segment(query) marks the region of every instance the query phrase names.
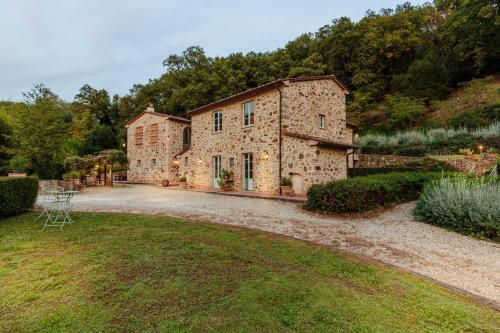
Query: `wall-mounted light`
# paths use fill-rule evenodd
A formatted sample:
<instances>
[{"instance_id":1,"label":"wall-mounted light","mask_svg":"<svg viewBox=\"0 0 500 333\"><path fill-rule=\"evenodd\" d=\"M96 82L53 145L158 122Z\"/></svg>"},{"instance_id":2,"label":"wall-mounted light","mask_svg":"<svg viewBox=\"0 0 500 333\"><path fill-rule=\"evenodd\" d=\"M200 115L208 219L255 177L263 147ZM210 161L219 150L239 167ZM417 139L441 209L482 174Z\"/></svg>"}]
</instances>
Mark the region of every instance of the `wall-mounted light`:
<instances>
[{"instance_id":1,"label":"wall-mounted light","mask_svg":"<svg viewBox=\"0 0 500 333\"><path fill-rule=\"evenodd\" d=\"M358 138L359 136L360 135L356 133L355 136L355 138Z\"/></svg>"},{"instance_id":2,"label":"wall-mounted light","mask_svg":"<svg viewBox=\"0 0 500 333\"><path fill-rule=\"evenodd\" d=\"M263 155L263 159L266 160L270 159L269 158L269 155L266 151Z\"/></svg>"},{"instance_id":3,"label":"wall-mounted light","mask_svg":"<svg viewBox=\"0 0 500 333\"><path fill-rule=\"evenodd\" d=\"M178 160L174 160L174 164L177 165L179 164L179 161Z\"/></svg>"},{"instance_id":4,"label":"wall-mounted light","mask_svg":"<svg viewBox=\"0 0 500 333\"><path fill-rule=\"evenodd\" d=\"M198 161L198 164L201 164L203 162L200 158Z\"/></svg>"},{"instance_id":5,"label":"wall-mounted light","mask_svg":"<svg viewBox=\"0 0 500 333\"><path fill-rule=\"evenodd\" d=\"M126 143L123 143L122 146L123 147L125 148L126 147Z\"/></svg>"}]
</instances>

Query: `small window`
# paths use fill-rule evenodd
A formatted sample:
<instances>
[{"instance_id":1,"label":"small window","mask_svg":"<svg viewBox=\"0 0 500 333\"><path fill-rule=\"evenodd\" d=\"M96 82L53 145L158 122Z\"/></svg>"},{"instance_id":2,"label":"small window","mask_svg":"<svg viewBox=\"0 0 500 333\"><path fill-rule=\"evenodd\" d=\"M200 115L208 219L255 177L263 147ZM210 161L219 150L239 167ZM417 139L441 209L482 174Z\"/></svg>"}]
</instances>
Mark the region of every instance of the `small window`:
<instances>
[{"instance_id":1,"label":"small window","mask_svg":"<svg viewBox=\"0 0 500 333\"><path fill-rule=\"evenodd\" d=\"M214 125L214 133L218 133L222 131L222 111L217 111L213 113Z\"/></svg>"},{"instance_id":2,"label":"small window","mask_svg":"<svg viewBox=\"0 0 500 333\"><path fill-rule=\"evenodd\" d=\"M135 142L136 146L142 146L143 144L143 127L141 126L137 127L136 126L135 133Z\"/></svg>"},{"instance_id":3,"label":"small window","mask_svg":"<svg viewBox=\"0 0 500 333\"><path fill-rule=\"evenodd\" d=\"M184 159L184 163L186 167L188 164L188 158L187 155Z\"/></svg>"},{"instance_id":4,"label":"small window","mask_svg":"<svg viewBox=\"0 0 500 333\"><path fill-rule=\"evenodd\" d=\"M156 166L157 162L157 160L155 159L151 159L151 164L152 166Z\"/></svg>"},{"instance_id":5,"label":"small window","mask_svg":"<svg viewBox=\"0 0 500 333\"><path fill-rule=\"evenodd\" d=\"M185 127L183 131L183 145L184 149L186 149L190 146L191 142L191 128L189 127Z\"/></svg>"},{"instance_id":6,"label":"small window","mask_svg":"<svg viewBox=\"0 0 500 333\"><path fill-rule=\"evenodd\" d=\"M137 160L136 162L136 166L139 167L141 166L141 160Z\"/></svg>"},{"instance_id":7,"label":"small window","mask_svg":"<svg viewBox=\"0 0 500 333\"><path fill-rule=\"evenodd\" d=\"M325 127L325 115L321 114L319 116L319 128L324 129Z\"/></svg>"},{"instance_id":8,"label":"small window","mask_svg":"<svg viewBox=\"0 0 500 333\"><path fill-rule=\"evenodd\" d=\"M234 167L234 159L232 156L229 160L229 165L231 168Z\"/></svg>"},{"instance_id":9,"label":"small window","mask_svg":"<svg viewBox=\"0 0 500 333\"><path fill-rule=\"evenodd\" d=\"M251 102L244 103L243 106L243 127L249 127L254 125L254 107L255 105L253 101L249 101Z\"/></svg>"}]
</instances>

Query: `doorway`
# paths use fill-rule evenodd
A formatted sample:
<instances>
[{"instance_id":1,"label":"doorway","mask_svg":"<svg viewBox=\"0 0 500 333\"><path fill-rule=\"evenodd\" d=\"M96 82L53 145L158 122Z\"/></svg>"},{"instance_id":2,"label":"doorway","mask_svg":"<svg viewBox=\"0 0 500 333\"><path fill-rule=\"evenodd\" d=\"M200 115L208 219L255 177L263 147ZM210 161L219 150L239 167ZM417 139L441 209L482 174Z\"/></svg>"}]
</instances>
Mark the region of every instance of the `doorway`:
<instances>
[{"instance_id":1,"label":"doorway","mask_svg":"<svg viewBox=\"0 0 500 333\"><path fill-rule=\"evenodd\" d=\"M253 191L253 154L251 153L246 153L248 154L244 154L243 163L243 191Z\"/></svg>"},{"instance_id":2,"label":"doorway","mask_svg":"<svg viewBox=\"0 0 500 333\"><path fill-rule=\"evenodd\" d=\"M220 189L220 187L219 183L221 179L221 170L222 172L221 165L221 156L213 156L213 188L216 189Z\"/></svg>"}]
</instances>

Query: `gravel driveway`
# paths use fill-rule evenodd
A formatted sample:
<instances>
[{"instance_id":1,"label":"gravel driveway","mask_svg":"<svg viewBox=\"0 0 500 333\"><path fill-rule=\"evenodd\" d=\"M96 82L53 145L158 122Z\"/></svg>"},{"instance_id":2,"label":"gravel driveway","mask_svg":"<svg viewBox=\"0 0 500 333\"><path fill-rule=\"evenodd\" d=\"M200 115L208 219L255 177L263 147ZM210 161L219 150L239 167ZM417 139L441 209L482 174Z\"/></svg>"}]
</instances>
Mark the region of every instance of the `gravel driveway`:
<instances>
[{"instance_id":1,"label":"gravel driveway","mask_svg":"<svg viewBox=\"0 0 500 333\"><path fill-rule=\"evenodd\" d=\"M335 247L408 270L490 300L494 306L498 307L500 303L500 245L490 242L477 240L422 223L413 221L409 213L412 204L400 205L375 217L362 217L354 219L317 216L303 211L298 204L270 200L227 196L196 192L190 192L144 185L123 185L112 188L91 189L74 197L72 210L100 212L122 212L171 215L205 220L217 223L245 227L262 230Z\"/></svg>"}]
</instances>

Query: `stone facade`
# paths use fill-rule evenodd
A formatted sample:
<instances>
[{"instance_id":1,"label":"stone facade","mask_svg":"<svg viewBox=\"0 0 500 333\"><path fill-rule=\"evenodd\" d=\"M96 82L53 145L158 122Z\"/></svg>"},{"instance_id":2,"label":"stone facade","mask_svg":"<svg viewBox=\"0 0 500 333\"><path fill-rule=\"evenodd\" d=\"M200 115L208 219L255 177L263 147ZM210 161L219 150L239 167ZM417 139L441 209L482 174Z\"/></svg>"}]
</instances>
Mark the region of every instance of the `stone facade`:
<instances>
[{"instance_id":1,"label":"stone facade","mask_svg":"<svg viewBox=\"0 0 500 333\"><path fill-rule=\"evenodd\" d=\"M355 167L362 168L380 168L387 167L402 166L406 164L420 159L420 157L407 156L393 155L371 154L359 154L356 161Z\"/></svg>"},{"instance_id":2,"label":"stone facade","mask_svg":"<svg viewBox=\"0 0 500 333\"><path fill-rule=\"evenodd\" d=\"M244 190L244 156L251 153L253 157L253 191L267 193L280 193L280 176L291 176L295 192L303 195L310 185L335 179L347 178L347 151L352 148L353 132L346 127L345 88L333 77L313 78L281 80L243 93L190 112L192 123L192 143L190 149L176 157L180 176L185 175L189 186L197 188L212 188L216 186L214 167L214 156L220 156L222 168L234 172L235 190ZM243 109L246 102L254 102L254 125L247 127L243 127ZM222 131L214 132L214 112L222 112Z\"/></svg>"},{"instance_id":3,"label":"stone facade","mask_svg":"<svg viewBox=\"0 0 500 333\"><path fill-rule=\"evenodd\" d=\"M129 169L127 173L127 181L135 183L160 183L166 179L171 183L177 181L178 171L176 167L172 163L174 155L179 154L183 148L183 132L185 128L190 126L190 121L186 119L170 116L155 112L151 109L142 113L127 124L127 155L129 159Z\"/></svg>"}]
</instances>

